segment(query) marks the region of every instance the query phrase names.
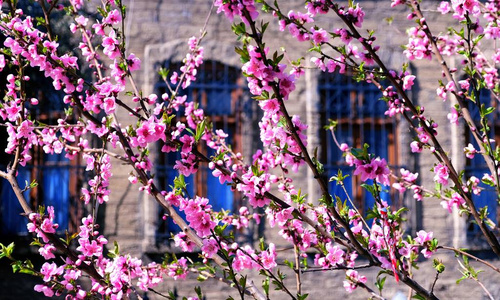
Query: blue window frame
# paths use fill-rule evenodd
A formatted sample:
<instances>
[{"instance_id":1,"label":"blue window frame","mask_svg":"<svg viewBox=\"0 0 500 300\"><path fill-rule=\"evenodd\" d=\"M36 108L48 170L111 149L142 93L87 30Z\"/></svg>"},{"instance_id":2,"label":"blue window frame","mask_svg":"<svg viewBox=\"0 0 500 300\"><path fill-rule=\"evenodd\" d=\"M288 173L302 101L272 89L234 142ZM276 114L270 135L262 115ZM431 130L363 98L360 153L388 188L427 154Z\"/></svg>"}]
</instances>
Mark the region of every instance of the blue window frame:
<instances>
[{"instance_id":1,"label":"blue window frame","mask_svg":"<svg viewBox=\"0 0 500 300\"><path fill-rule=\"evenodd\" d=\"M239 151L241 147L241 114L247 104L247 99L243 80L238 69L217 61L207 61L198 69L197 80L181 93L187 96L187 101L193 101L204 109L205 116L209 117L215 129L222 129L230 136L225 140L232 145L233 150ZM186 178L187 192L191 197L195 195L207 197L214 210L218 211L222 210L233 211L235 207L235 194L228 185L221 185L216 177L212 176L211 171L204 163L197 173ZM179 153L160 153L156 169L156 173L160 186L165 189L173 185L174 178L179 174L173 167L179 157ZM168 218L167 221L160 221L157 230L157 241L165 241L170 238L170 234L178 232L178 227ZM198 151L209 157L215 154L213 149L207 147L203 142L198 145ZM163 67L172 71L178 70L181 65L177 63L163 62ZM160 81L156 86L156 91L160 94L168 92L164 83ZM163 217L164 211L160 209L159 217ZM183 120L182 109L179 115L179 119Z\"/></svg>"},{"instance_id":2,"label":"blue window frame","mask_svg":"<svg viewBox=\"0 0 500 300\"><path fill-rule=\"evenodd\" d=\"M321 123L325 126L330 118L338 122L335 132L336 139L340 143L346 143L351 147L360 148L366 143L370 144L369 152L386 159L391 168L395 168L397 164L397 151L396 119L384 116L387 106L385 102L381 100L382 94L374 85L364 82L357 82L349 75L322 73L319 78L318 87L320 98L320 109ZM371 194L360 187L360 179L353 175L354 169L346 164L341 151L335 143L329 131L324 130L322 125L320 132L320 136L325 146L322 150L322 154L326 175L330 178L341 170L344 175L350 175L343 181L347 191L347 195L335 181L330 183L330 191L332 195L338 195L343 202L349 196L360 211L365 212L373 206L375 201ZM383 191L380 196L391 205L401 206L400 200L397 194Z\"/></svg>"}]
</instances>

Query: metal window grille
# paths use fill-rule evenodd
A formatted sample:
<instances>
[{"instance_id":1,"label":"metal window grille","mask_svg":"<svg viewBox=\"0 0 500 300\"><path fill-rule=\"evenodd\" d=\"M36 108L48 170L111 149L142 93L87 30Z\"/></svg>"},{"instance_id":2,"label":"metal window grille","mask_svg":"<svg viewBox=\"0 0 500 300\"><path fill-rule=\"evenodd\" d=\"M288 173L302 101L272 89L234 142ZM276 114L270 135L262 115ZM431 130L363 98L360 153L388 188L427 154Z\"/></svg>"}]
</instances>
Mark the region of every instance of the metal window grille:
<instances>
[{"instance_id":1,"label":"metal window grille","mask_svg":"<svg viewBox=\"0 0 500 300\"><path fill-rule=\"evenodd\" d=\"M370 144L369 152L386 159L389 165L393 170L398 164L397 158L398 144L396 131L397 123L396 118L387 118L384 114L387 108L386 103L381 100L381 92L372 84L364 82L357 82L349 75L322 73L319 79L318 86L320 98L320 112L321 124L325 125L329 123L329 119L336 120L338 124L335 131L335 135L339 143L347 143L350 147L361 148L366 143ZM335 143L329 131L324 130L322 125L320 135L323 142L322 156L327 176L337 175L339 169L345 175L349 175L344 182L348 194L335 182L330 183L330 194L339 196L344 202L349 196L360 211L365 212L374 205L374 199L370 194L360 187L361 181L357 176L353 176L353 168L346 164L341 151ZM381 197L392 205L398 207L402 205L399 195L395 193L383 192Z\"/></svg>"},{"instance_id":2,"label":"metal window grille","mask_svg":"<svg viewBox=\"0 0 500 300\"><path fill-rule=\"evenodd\" d=\"M55 207L55 222L59 224L57 234L64 234L66 230L70 232L77 232L79 223L84 213L84 206L80 198L80 191L85 179L84 169L78 156L75 160L70 160L64 157L65 153L57 154L45 154L42 148L38 146L31 150L32 160L24 167L20 167L18 174L18 181L21 188L35 180L39 184L24 193L30 205L34 209L41 205ZM23 211L9 183L4 178L0 183L0 213L1 233L5 235L27 235L27 219L22 215ZM58 104L50 104L58 102L62 103L62 99L52 95L46 98L40 91L39 95L40 105L35 109L31 109L32 116L46 124L57 124L57 119L65 114L63 109L55 109ZM9 161L10 157L4 156L4 162ZM0 135L6 137L6 132L2 131Z\"/></svg>"},{"instance_id":3,"label":"metal window grille","mask_svg":"<svg viewBox=\"0 0 500 300\"><path fill-rule=\"evenodd\" d=\"M230 136L225 140L232 145L232 150L241 151L242 145L242 130L245 116L251 114L250 102L246 96L246 90L243 79L240 75L238 69L216 61L207 61L198 69L197 80L190 85L186 90L182 91L187 97L187 101L193 101L203 108L206 116L212 121L215 129L222 129ZM202 196L209 198L213 209L217 211L222 209L232 211L239 205L235 203L238 198L229 186L220 184L217 178L213 177L207 166L202 165L197 173L185 179L188 186L188 192L191 197L195 195ZM169 189L178 173L173 167L180 156L178 153L159 153L156 175L159 183L163 189ZM167 241L171 234L180 231L177 227L169 218L166 222L160 219L165 212L161 209L158 216L160 221L157 230L157 242L162 243ZM198 150L209 157L216 154L202 142L198 146ZM172 71L178 70L181 64L165 61L162 66ZM155 88L158 93L168 92L165 83L158 81ZM182 109L177 117L182 121L184 118Z\"/></svg>"}]
</instances>

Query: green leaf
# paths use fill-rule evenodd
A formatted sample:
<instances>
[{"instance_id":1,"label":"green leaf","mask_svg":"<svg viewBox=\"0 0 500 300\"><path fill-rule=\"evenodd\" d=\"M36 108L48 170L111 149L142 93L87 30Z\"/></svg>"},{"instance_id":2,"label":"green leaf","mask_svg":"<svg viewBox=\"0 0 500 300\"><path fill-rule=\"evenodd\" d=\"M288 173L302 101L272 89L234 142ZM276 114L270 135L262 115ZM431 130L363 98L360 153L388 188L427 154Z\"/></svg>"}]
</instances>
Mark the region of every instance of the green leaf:
<instances>
[{"instance_id":1,"label":"green leaf","mask_svg":"<svg viewBox=\"0 0 500 300\"><path fill-rule=\"evenodd\" d=\"M263 23L263 22L262 20L261 27L261 33L264 34L269 24L269 22Z\"/></svg>"},{"instance_id":2,"label":"green leaf","mask_svg":"<svg viewBox=\"0 0 500 300\"><path fill-rule=\"evenodd\" d=\"M13 273L17 273L22 269L22 265L21 261L17 261L13 263L12 264Z\"/></svg>"},{"instance_id":3,"label":"green leaf","mask_svg":"<svg viewBox=\"0 0 500 300\"><path fill-rule=\"evenodd\" d=\"M4 257L6 257L12 259L12 254L15 246L14 241L7 246L6 247L2 244L0 242L0 259Z\"/></svg>"},{"instance_id":4,"label":"green leaf","mask_svg":"<svg viewBox=\"0 0 500 300\"><path fill-rule=\"evenodd\" d=\"M187 186L186 185L185 178L183 174L179 174L174 180L174 188L181 191L185 189L186 189Z\"/></svg>"},{"instance_id":5,"label":"green leaf","mask_svg":"<svg viewBox=\"0 0 500 300\"><path fill-rule=\"evenodd\" d=\"M195 289L194 289L199 299L204 299L204 297L201 290L201 287L197 286L196 285Z\"/></svg>"},{"instance_id":6,"label":"green leaf","mask_svg":"<svg viewBox=\"0 0 500 300\"><path fill-rule=\"evenodd\" d=\"M118 241L114 241L114 249L108 253L108 257L113 258L115 258L119 256L120 255L119 252L119 246L117 242Z\"/></svg>"},{"instance_id":7,"label":"green leaf","mask_svg":"<svg viewBox=\"0 0 500 300\"><path fill-rule=\"evenodd\" d=\"M269 277L267 277L262 281L262 285L265 295L268 296L269 294Z\"/></svg>"},{"instance_id":8,"label":"green leaf","mask_svg":"<svg viewBox=\"0 0 500 300\"><path fill-rule=\"evenodd\" d=\"M291 197L292 201L299 204L304 204L306 199L307 194L302 195L301 193L301 189L299 189L296 195L291 195Z\"/></svg>"},{"instance_id":9,"label":"green leaf","mask_svg":"<svg viewBox=\"0 0 500 300\"><path fill-rule=\"evenodd\" d=\"M36 274L33 270L25 268L21 268L19 271L19 273L27 274L30 275L34 275Z\"/></svg>"},{"instance_id":10,"label":"green leaf","mask_svg":"<svg viewBox=\"0 0 500 300\"><path fill-rule=\"evenodd\" d=\"M294 269L294 263L289 261L285 259L284 262L284 264L290 268L290 269Z\"/></svg>"},{"instance_id":11,"label":"green leaf","mask_svg":"<svg viewBox=\"0 0 500 300\"><path fill-rule=\"evenodd\" d=\"M365 219L368 220L373 219L381 217L380 216L377 209L373 208L370 208L369 210L368 208Z\"/></svg>"},{"instance_id":12,"label":"green leaf","mask_svg":"<svg viewBox=\"0 0 500 300\"><path fill-rule=\"evenodd\" d=\"M434 259L433 262L433 266L436 270L439 273L443 273L445 269L445 265L440 261L438 259Z\"/></svg>"},{"instance_id":13,"label":"green leaf","mask_svg":"<svg viewBox=\"0 0 500 300\"><path fill-rule=\"evenodd\" d=\"M315 45L315 46L310 48L308 51L309 52L315 52L322 53L321 48L321 46L319 45Z\"/></svg>"},{"instance_id":14,"label":"green leaf","mask_svg":"<svg viewBox=\"0 0 500 300\"><path fill-rule=\"evenodd\" d=\"M279 64L284 57L284 54L279 55L276 59L275 57L274 62L276 65Z\"/></svg>"},{"instance_id":15,"label":"green leaf","mask_svg":"<svg viewBox=\"0 0 500 300\"><path fill-rule=\"evenodd\" d=\"M44 18L40 16L35 18L37 26L44 26L46 23Z\"/></svg>"},{"instance_id":16,"label":"green leaf","mask_svg":"<svg viewBox=\"0 0 500 300\"><path fill-rule=\"evenodd\" d=\"M261 251L264 251L266 247L265 248L265 244L264 237L261 237L259 240L259 247Z\"/></svg>"},{"instance_id":17,"label":"green leaf","mask_svg":"<svg viewBox=\"0 0 500 300\"><path fill-rule=\"evenodd\" d=\"M308 296L308 294L297 294L297 299L300 300L305 300Z\"/></svg>"},{"instance_id":18,"label":"green leaf","mask_svg":"<svg viewBox=\"0 0 500 300\"><path fill-rule=\"evenodd\" d=\"M483 177L481 181L483 183L492 187L496 186L495 185L495 183L491 180L487 178Z\"/></svg>"},{"instance_id":19,"label":"green leaf","mask_svg":"<svg viewBox=\"0 0 500 300\"><path fill-rule=\"evenodd\" d=\"M373 185L365 184L367 183L362 183L361 186L362 187L364 188L373 195L375 196L375 187Z\"/></svg>"},{"instance_id":20,"label":"green leaf","mask_svg":"<svg viewBox=\"0 0 500 300\"><path fill-rule=\"evenodd\" d=\"M332 176L329 181L331 182L333 181L337 181L337 184L341 184L344 180L345 178L349 177L349 174L343 175L342 170L340 169L338 169L337 176Z\"/></svg>"},{"instance_id":21,"label":"green leaf","mask_svg":"<svg viewBox=\"0 0 500 300\"><path fill-rule=\"evenodd\" d=\"M377 279L375 283L376 286L380 292L383 290L385 283L387 277L383 276L385 277L377 277Z\"/></svg>"},{"instance_id":22,"label":"green leaf","mask_svg":"<svg viewBox=\"0 0 500 300\"><path fill-rule=\"evenodd\" d=\"M232 31L237 35L247 34L246 33L246 27L245 23L241 22L238 24L233 24L231 27Z\"/></svg>"},{"instance_id":23,"label":"green leaf","mask_svg":"<svg viewBox=\"0 0 500 300\"><path fill-rule=\"evenodd\" d=\"M158 72L158 73L164 81L166 81L169 73L171 71L167 69L162 67Z\"/></svg>"},{"instance_id":24,"label":"green leaf","mask_svg":"<svg viewBox=\"0 0 500 300\"><path fill-rule=\"evenodd\" d=\"M198 142L200 142L199 141L203 135L205 131L206 125L207 127L206 120L207 119L204 119L199 123L197 125L195 137L195 141Z\"/></svg>"},{"instance_id":25,"label":"green leaf","mask_svg":"<svg viewBox=\"0 0 500 300\"><path fill-rule=\"evenodd\" d=\"M495 108L493 107L489 107L487 108L486 108L484 112L485 114L486 115L490 114L495 111Z\"/></svg>"},{"instance_id":26,"label":"green leaf","mask_svg":"<svg viewBox=\"0 0 500 300\"><path fill-rule=\"evenodd\" d=\"M240 59L242 63L245 63L249 61L250 59L249 53L248 52L246 48L246 47L241 48L237 47L235 47L235 51L239 56L240 54Z\"/></svg>"},{"instance_id":27,"label":"green leaf","mask_svg":"<svg viewBox=\"0 0 500 300\"><path fill-rule=\"evenodd\" d=\"M239 280L239 282L240 286L244 289L246 289L247 277L248 276L242 276Z\"/></svg>"},{"instance_id":28,"label":"green leaf","mask_svg":"<svg viewBox=\"0 0 500 300\"><path fill-rule=\"evenodd\" d=\"M318 172L320 174L324 173L325 170L323 165L322 163L318 161L316 157L312 157L312 161L314 165L315 165Z\"/></svg>"}]
</instances>

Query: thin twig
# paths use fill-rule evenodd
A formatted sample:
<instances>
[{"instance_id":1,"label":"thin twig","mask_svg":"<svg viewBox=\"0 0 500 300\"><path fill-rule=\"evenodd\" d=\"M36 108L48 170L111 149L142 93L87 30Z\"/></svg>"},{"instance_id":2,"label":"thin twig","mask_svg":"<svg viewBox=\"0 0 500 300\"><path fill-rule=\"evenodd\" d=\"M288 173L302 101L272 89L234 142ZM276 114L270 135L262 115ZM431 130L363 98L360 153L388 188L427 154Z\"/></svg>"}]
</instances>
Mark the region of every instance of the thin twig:
<instances>
[{"instance_id":1,"label":"thin twig","mask_svg":"<svg viewBox=\"0 0 500 300\"><path fill-rule=\"evenodd\" d=\"M482 282L481 282L476 278L473 279L478 283L478 284L484 291L490 299L491 300L495 300L494 298L484 285Z\"/></svg>"},{"instance_id":2,"label":"thin twig","mask_svg":"<svg viewBox=\"0 0 500 300\"><path fill-rule=\"evenodd\" d=\"M468 257L487 266L493 270L499 273L500 273L500 268L496 267L490 263L475 256L469 253L457 248L446 246L439 246L435 249L442 249L454 251L454 252L459 253Z\"/></svg>"},{"instance_id":3,"label":"thin twig","mask_svg":"<svg viewBox=\"0 0 500 300\"><path fill-rule=\"evenodd\" d=\"M353 267L342 266L338 266L329 268L315 267L311 267L306 269L302 269L301 271L302 273L317 272L331 271L340 270L353 270L370 268L374 266L374 265L370 264L366 264Z\"/></svg>"},{"instance_id":4,"label":"thin twig","mask_svg":"<svg viewBox=\"0 0 500 300\"><path fill-rule=\"evenodd\" d=\"M295 263L295 270L294 270L296 274L296 282L297 294L301 295L302 294L301 289L302 284L301 279L301 272L299 256L299 250L295 242L294 245Z\"/></svg>"},{"instance_id":5,"label":"thin twig","mask_svg":"<svg viewBox=\"0 0 500 300\"><path fill-rule=\"evenodd\" d=\"M440 272L436 272L435 278L432 285L430 290L431 292L432 293L433 293L436 282L437 283L439 276Z\"/></svg>"}]
</instances>

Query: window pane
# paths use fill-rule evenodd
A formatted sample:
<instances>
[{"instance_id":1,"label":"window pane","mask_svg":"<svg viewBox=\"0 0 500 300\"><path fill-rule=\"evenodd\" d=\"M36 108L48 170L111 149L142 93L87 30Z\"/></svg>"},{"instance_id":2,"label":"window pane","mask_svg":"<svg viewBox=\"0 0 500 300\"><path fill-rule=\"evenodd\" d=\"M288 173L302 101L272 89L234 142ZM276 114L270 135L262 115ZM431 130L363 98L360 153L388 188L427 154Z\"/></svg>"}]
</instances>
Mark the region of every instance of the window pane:
<instances>
[{"instance_id":1,"label":"window pane","mask_svg":"<svg viewBox=\"0 0 500 300\"><path fill-rule=\"evenodd\" d=\"M328 124L330 119L338 122L335 132L335 137L339 144L346 143L351 147L362 148L366 142L370 145L369 152L387 160L390 165L394 167L397 165L396 154L395 134L396 124L393 120L386 118L385 113L387 107L385 102L381 100L382 94L373 84L353 81L352 77L340 74L332 74L322 73L319 79L320 110L322 126ZM350 175L344 181L348 196L335 181L330 184L332 194L339 196L343 202L349 196L358 208L364 212L374 205L375 201L371 194L360 188L361 180L352 176L354 169L346 164L341 152L330 133L321 129L320 135L322 139L322 145L327 145L323 150L322 156L325 163L326 176L330 177L337 174L339 170L345 175ZM390 203L396 195L392 195L388 192L381 192L381 198ZM370 180L367 184L373 184Z\"/></svg>"},{"instance_id":2,"label":"window pane","mask_svg":"<svg viewBox=\"0 0 500 300\"><path fill-rule=\"evenodd\" d=\"M240 85L239 69L214 61L207 61L198 69L197 80L180 94L187 96L187 102L192 101L198 104L200 108L204 109L205 115L211 119L215 129L223 129L229 136L226 140L227 144L232 144L234 150L239 152L238 137L241 133L240 115L244 106L240 103L244 95L244 87ZM219 179L214 177L211 170L205 165L200 165L197 173L186 179L188 186L188 193L190 197L199 196L207 197L215 211L223 210L234 211L234 194L229 186L225 184L220 184ZM161 153L157 170L157 176L163 189L168 189L168 185L173 185L173 180L178 173L174 168L175 163L181 156L177 153ZM179 232L176 225L168 219L166 223L161 221L157 233L160 240L169 238L171 233ZM198 145L198 150L209 158L216 154L214 150L208 147L203 142ZM166 62L163 65L170 69L171 73L179 69L181 64ZM156 86L157 91L166 90L165 84L159 81ZM176 117L181 121L185 121L182 108ZM161 211L160 216L165 212Z\"/></svg>"}]
</instances>

